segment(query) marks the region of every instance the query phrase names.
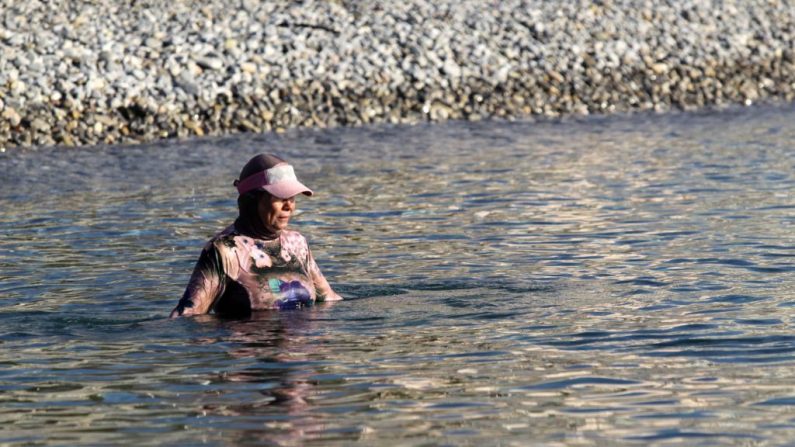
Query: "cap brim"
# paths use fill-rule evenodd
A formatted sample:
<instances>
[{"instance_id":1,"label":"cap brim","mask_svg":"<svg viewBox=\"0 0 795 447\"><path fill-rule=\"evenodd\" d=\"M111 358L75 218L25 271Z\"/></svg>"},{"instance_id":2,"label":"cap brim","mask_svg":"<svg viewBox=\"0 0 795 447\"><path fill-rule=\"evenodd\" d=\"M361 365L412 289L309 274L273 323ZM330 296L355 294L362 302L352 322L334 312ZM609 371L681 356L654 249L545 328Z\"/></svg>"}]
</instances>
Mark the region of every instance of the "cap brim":
<instances>
[{"instance_id":1,"label":"cap brim","mask_svg":"<svg viewBox=\"0 0 795 447\"><path fill-rule=\"evenodd\" d=\"M261 188L274 196L283 199L287 199L295 196L299 194L303 194L309 196L313 196L313 191L308 188L300 182L296 180L285 180L271 185L265 185Z\"/></svg>"}]
</instances>

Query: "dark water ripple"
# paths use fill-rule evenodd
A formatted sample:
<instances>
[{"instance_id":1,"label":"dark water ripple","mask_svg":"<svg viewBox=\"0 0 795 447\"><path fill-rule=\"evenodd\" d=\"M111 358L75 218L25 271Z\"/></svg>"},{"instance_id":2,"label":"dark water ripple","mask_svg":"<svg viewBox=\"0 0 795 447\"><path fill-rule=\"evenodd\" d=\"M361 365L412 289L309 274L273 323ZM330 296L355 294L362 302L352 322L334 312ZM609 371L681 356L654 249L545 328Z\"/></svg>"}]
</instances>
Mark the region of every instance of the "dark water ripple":
<instances>
[{"instance_id":1,"label":"dark water ripple","mask_svg":"<svg viewBox=\"0 0 795 447\"><path fill-rule=\"evenodd\" d=\"M795 362L795 230L794 109L785 107L731 110L716 114L619 117L532 123L452 123L442 126L382 127L243 136L152 145L0 154L0 442L5 445L426 445L613 445L789 445L795 437L792 369ZM264 149L297 160L299 175L319 194L301 202L296 225L306 234L324 271L347 300L337 304L231 320L208 316L172 322L164 318L178 298L203 241L232 220L235 204L231 182L244 159Z\"/></svg>"}]
</instances>

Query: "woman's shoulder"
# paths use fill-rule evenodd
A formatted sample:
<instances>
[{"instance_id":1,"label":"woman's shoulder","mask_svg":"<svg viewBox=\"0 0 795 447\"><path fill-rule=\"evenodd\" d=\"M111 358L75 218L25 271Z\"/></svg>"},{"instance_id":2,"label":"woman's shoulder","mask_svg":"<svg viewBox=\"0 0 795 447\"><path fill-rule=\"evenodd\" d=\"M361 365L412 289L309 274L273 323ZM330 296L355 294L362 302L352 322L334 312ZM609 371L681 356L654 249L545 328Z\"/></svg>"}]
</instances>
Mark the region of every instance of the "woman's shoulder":
<instances>
[{"instance_id":1,"label":"woman's shoulder","mask_svg":"<svg viewBox=\"0 0 795 447\"><path fill-rule=\"evenodd\" d=\"M232 239L240 234L237 231L234 224L232 224L227 227L213 235L209 242L213 243L213 242Z\"/></svg>"},{"instance_id":2,"label":"woman's shoulder","mask_svg":"<svg viewBox=\"0 0 795 447\"><path fill-rule=\"evenodd\" d=\"M220 231L213 235L206 243L204 247L206 250L214 246L218 248L225 246L235 246L235 238L241 237L239 233L235 228L234 224L232 224Z\"/></svg>"},{"instance_id":3,"label":"woman's shoulder","mask_svg":"<svg viewBox=\"0 0 795 447\"><path fill-rule=\"evenodd\" d=\"M300 260L306 260L309 252L308 244L304 236L297 231L284 229L280 235L280 243L282 248L283 258L288 253Z\"/></svg>"},{"instance_id":4,"label":"woman's shoulder","mask_svg":"<svg viewBox=\"0 0 795 447\"><path fill-rule=\"evenodd\" d=\"M299 245L307 245L306 239L299 231L288 229L286 229L281 231L280 238L283 244L292 245L296 244Z\"/></svg>"}]
</instances>

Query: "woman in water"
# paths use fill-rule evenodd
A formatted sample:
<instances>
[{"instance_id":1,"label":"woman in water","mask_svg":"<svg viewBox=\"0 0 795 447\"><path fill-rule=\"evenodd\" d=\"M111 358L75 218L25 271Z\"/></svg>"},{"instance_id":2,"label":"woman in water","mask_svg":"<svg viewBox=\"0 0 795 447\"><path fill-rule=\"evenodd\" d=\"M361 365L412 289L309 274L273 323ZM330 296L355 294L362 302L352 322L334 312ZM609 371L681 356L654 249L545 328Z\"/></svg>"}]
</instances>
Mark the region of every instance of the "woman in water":
<instances>
[{"instance_id":1,"label":"woman in water","mask_svg":"<svg viewBox=\"0 0 795 447\"><path fill-rule=\"evenodd\" d=\"M212 238L204 247L182 298L171 313L170 317L204 314L214 311L219 314L246 314L253 310L291 308L309 305L316 301L334 301L343 299L330 286L315 261L304 237L298 232L287 228L290 218L296 209L295 198L299 193L310 196L314 193L297 180L292 166L282 159L270 154L262 154L254 157L244 166L235 184L239 193L238 201L239 215L233 224Z\"/></svg>"}]
</instances>

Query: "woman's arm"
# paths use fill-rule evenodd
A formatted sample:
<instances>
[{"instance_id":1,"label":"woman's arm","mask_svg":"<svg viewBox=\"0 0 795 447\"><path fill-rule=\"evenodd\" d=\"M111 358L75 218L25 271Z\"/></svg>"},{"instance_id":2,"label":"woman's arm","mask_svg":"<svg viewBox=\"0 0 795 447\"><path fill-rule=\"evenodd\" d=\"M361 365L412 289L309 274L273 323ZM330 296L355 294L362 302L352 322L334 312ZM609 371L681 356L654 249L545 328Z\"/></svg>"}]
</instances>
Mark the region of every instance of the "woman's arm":
<instances>
[{"instance_id":1,"label":"woman's arm","mask_svg":"<svg viewBox=\"0 0 795 447\"><path fill-rule=\"evenodd\" d=\"M344 299L334 291L320 270L312 255L311 251L308 250L308 268L310 276L314 284L316 294L318 302L331 301L338 301Z\"/></svg>"},{"instance_id":2,"label":"woman's arm","mask_svg":"<svg viewBox=\"0 0 795 447\"><path fill-rule=\"evenodd\" d=\"M226 277L218 249L211 242L203 250L197 262L183 296L170 314L170 318L202 314L206 314L211 310L214 303L223 293L225 287Z\"/></svg>"}]
</instances>

